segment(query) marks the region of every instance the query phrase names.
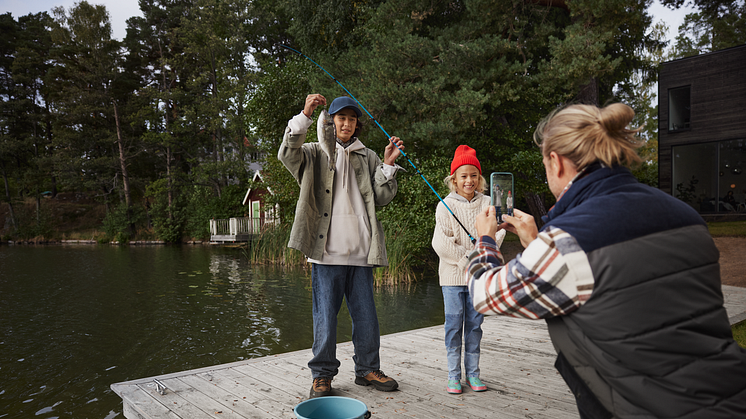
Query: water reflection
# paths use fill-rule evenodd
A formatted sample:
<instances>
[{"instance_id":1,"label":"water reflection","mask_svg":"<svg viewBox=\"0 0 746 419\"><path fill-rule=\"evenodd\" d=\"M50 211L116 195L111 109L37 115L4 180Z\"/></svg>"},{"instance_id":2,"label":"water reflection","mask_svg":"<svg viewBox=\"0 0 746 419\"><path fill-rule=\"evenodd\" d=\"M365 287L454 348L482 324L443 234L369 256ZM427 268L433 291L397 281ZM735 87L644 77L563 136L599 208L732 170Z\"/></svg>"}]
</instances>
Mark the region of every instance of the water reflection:
<instances>
[{"instance_id":1,"label":"water reflection","mask_svg":"<svg viewBox=\"0 0 746 419\"><path fill-rule=\"evenodd\" d=\"M10 246L0 246L0 374L0 418L121 418L121 400L108 387L112 383L307 348L313 343L309 276L304 270L249 266L238 250L215 247ZM419 283L407 289L385 289L376 293L377 307L382 335L443 323L442 295L435 279ZM351 335L349 318L344 304L339 323L338 341L348 341Z\"/></svg>"}]
</instances>

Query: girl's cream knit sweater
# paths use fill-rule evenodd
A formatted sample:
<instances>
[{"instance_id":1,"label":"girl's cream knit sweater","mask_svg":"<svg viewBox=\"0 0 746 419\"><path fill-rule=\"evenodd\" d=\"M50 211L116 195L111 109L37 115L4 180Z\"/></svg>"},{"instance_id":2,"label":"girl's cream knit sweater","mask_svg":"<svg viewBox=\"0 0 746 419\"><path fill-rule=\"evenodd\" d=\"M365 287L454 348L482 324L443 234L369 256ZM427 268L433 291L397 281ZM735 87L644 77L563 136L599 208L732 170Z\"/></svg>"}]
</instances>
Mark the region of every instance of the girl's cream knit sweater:
<instances>
[{"instance_id":1,"label":"girl's cream knit sweater","mask_svg":"<svg viewBox=\"0 0 746 419\"><path fill-rule=\"evenodd\" d=\"M436 211L436 223L432 241L432 246L440 258L439 267L440 286L466 286L465 269L468 261L467 256L474 247L468 235L441 201L439 202ZM477 237L475 225L476 216L486 207L490 205L490 198L478 192L469 203L462 197L454 193L449 194L444 200L449 207L473 237Z\"/></svg>"}]
</instances>

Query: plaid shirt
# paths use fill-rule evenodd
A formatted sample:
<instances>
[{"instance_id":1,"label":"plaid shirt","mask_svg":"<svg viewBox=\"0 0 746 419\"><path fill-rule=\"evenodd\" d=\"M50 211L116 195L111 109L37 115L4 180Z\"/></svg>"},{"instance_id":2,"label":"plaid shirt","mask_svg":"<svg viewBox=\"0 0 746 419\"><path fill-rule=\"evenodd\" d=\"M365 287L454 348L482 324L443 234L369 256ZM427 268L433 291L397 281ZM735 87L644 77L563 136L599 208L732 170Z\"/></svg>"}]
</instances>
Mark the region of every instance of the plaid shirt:
<instances>
[{"instance_id":1,"label":"plaid shirt","mask_svg":"<svg viewBox=\"0 0 746 419\"><path fill-rule=\"evenodd\" d=\"M467 267L467 282L475 309L482 314L499 314L532 319L543 319L568 314L578 309L591 296L594 286L594 277L587 257L574 238L561 229L548 226L525 250L507 265L503 267L502 256L493 239L487 236L481 237L469 257L470 261Z\"/></svg>"}]
</instances>

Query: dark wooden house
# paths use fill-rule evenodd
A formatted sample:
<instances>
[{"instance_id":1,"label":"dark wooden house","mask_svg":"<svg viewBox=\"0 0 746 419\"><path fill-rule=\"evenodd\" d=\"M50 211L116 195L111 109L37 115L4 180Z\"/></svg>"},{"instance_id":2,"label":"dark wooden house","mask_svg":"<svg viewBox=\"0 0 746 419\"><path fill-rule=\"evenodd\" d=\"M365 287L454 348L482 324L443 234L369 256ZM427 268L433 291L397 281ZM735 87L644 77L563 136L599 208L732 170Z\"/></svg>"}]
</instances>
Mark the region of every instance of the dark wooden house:
<instances>
[{"instance_id":1,"label":"dark wooden house","mask_svg":"<svg viewBox=\"0 0 746 419\"><path fill-rule=\"evenodd\" d=\"M662 63L659 75L659 189L685 201L703 215L746 214L746 117L746 45Z\"/></svg>"}]
</instances>

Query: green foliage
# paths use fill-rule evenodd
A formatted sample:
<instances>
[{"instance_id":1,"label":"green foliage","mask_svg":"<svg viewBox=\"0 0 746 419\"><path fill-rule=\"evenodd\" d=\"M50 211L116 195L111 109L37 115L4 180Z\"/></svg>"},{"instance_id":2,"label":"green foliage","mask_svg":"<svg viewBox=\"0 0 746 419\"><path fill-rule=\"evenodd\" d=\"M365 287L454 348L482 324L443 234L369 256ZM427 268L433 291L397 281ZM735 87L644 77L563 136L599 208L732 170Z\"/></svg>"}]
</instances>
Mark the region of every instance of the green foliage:
<instances>
[{"instance_id":1,"label":"green foliage","mask_svg":"<svg viewBox=\"0 0 746 419\"><path fill-rule=\"evenodd\" d=\"M589 0L568 3L569 9L540 6L530 2L517 3L476 1L462 2L438 2L408 0L360 3L344 8L336 8L332 14L297 22L288 29L300 48L344 84L389 133L404 138L408 152L447 155L460 144L468 144L477 150L483 165L517 173L517 191L541 198L546 192L543 173L531 136L538 121L559 104L580 99L597 103L634 97L633 84L626 83L635 71L645 80L655 80L655 65L636 51L661 47L659 40L645 33L652 20L646 12L646 1L610 1ZM316 70L308 75L315 90L331 98L342 93L324 72ZM364 131L361 139L370 149L381 150L388 139L370 123L371 128ZM347 22L358 22L357 26L349 27L341 23L339 13L346 13ZM291 10L319 5L287 6ZM587 90L597 94L582 94Z\"/></svg>"},{"instance_id":2,"label":"green foliage","mask_svg":"<svg viewBox=\"0 0 746 419\"><path fill-rule=\"evenodd\" d=\"M746 321L743 321L733 326L732 327L732 331L734 340L738 343L740 347L746 349Z\"/></svg>"},{"instance_id":3,"label":"green foliage","mask_svg":"<svg viewBox=\"0 0 746 419\"><path fill-rule=\"evenodd\" d=\"M435 225L435 209L439 200L422 178L402 156L397 162L407 171L397 173L398 189L397 195L392 202L378 210L377 216L385 229L387 253L389 264L388 268L377 272L378 281L397 282L415 278L415 272L428 266L432 259L431 241ZM407 155L429 183L443 199L450 192L442 180L450 173L450 164L452 156L443 156L431 155L424 159L419 159L416 153L408 153Z\"/></svg>"},{"instance_id":4,"label":"green foliage","mask_svg":"<svg viewBox=\"0 0 746 419\"><path fill-rule=\"evenodd\" d=\"M696 198L695 194L696 184L700 181L693 176L685 185L683 182L676 185L676 192L675 196L684 202L694 206Z\"/></svg>"},{"instance_id":5,"label":"green foliage","mask_svg":"<svg viewBox=\"0 0 746 419\"><path fill-rule=\"evenodd\" d=\"M171 218L163 217L154 218L153 225L154 223L154 229L156 234L159 238L167 243L179 243L183 242L184 232L185 217L182 210L175 210L173 213Z\"/></svg>"},{"instance_id":6,"label":"green foliage","mask_svg":"<svg viewBox=\"0 0 746 419\"><path fill-rule=\"evenodd\" d=\"M233 217L241 216L245 210L242 203L246 190L245 185L230 185L222 189L219 197L212 188L194 185L188 194L186 207L187 212L184 229L184 233L188 237L206 240L210 238L209 225L209 219L225 219Z\"/></svg>"},{"instance_id":7,"label":"green foliage","mask_svg":"<svg viewBox=\"0 0 746 419\"><path fill-rule=\"evenodd\" d=\"M16 206L16 215L17 229L15 236L22 240L41 239L48 239L52 238L54 228L53 223L53 217L51 213L43 208L37 211L23 205Z\"/></svg>"},{"instance_id":8,"label":"green foliage","mask_svg":"<svg viewBox=\"0 0 746 419\"><path fill-rule=\"evenodd\" d=\"M709 222L707 223L710 234L714 237L746 237L746 221L736 221L734 222Z\"/></svg>"},{"instance_id":9,"label":"green foliage","mask_svg":"<svg viewBox=\"0 0 746 419\"><path fill-rule=\"evenodd\" d=\"M0 15L0 26L7 35L0 43L1 95L0 174L18 197L34 196L44 190L84 191L112 205L129 201L133 210L149 202L149 218L159 238L176 243L184 237L206 238L209 218L241 215L240 199L250 185L250 165L261 161L264 185L272 191L267 204L279 205L282 222L292 221L298 185L275 157L287 121L301 110L307 94L318 92L330 99L346 94L325 72L280 44L293 46L314 59L349 89L389 134L403 138L408 153L436 189L447 194L442 181L456 145L467 144L476 149L485 172L510 171L516 175L516 204L542 202L548 195L541 158L531 136L538 121L557 106L570 101L624 101L633 105L647 131L656 124L650 88L655 78L655 58L643 53L660 50L659 31L649 31L648 0L577 0L558 8L531 2L388 0L345 1L339 0L235 0L154 0L142 2L143 16L128 19L128 35L122 43L111 39L111 27L106 8L83 1L68 9L56 8L53 21L47 14L30 15L15 21L10 14ZM432 261L430 248L437 198L406 161L399 159L408 172L399 174L400 190L396 200L378 212L386 230L391 267L380 274L380 278L409 277ZM388 139L367 115L361 141L381 154ZM103 222L108 235L124 237L127 227L119 206ZM649 135L645 162L654 162L658 143ZM135 228L147 229L146 220L133 212ZM741 20L726 21L739 34ZM653 180L651 165L639 176Z\"/></svg>"},{"instance_id":10,"label":"green foliage","mask_svg":"<svg viewBox=\"0 0 746 419\"><path fill-rule=\"evenodd\" d=\"M265 196L265 205L272 207L279 204L279 212L278 216L282 222L292 222L295 214L295 206L299 195L300 187L296 181L284 166L274 155L270 155L266 159L262 169L263 181L263 187L267 188L272 193ZM254 183L249 183L250 187Z\"/></svg>"},{"instance_id":11,"label":"green foliage","mask_svg":"<svg viewBox=\"0 0 746 419\"><path fill-rule=\"evenodd\" d=\"M111 211L107 213L103 221L103 229L107 239L111 241L117 241L121 243L127 243L135 232L131 230L131 226L139 226L144 224L145 220L144 210L140 207L127 208L126 204L121 203L113 207Z\"/></svg>"},{"instance_id":12,"label":"green foliage","mask_svg":"<svg viewBox=\"0 0 746 419\"><path fill-rule=\"evenodd\" d=\"M303 110L306 95L310 93L310 86L308 82L309 75L313 69L311 64L306 60L295 55L291 55L283 65L270 64L266 65L255 89L250 95L247 105L247 125L251 126L251 133L257 140L257 146L262 150L275 155L282 140L282 136L288 120Z\"/></svg>"},{"instance_id":13,"label":"green foliage","mask_svg":"<svg viewBox=\"0 0 746 419\"><path fill-rule=\"evenodd\" d=\"M279 205L280 211L279 216L283 222L289 222L293 219L299 188L298 184L284 166L276 157L287 121L302 110L306 95L311 91L307 78L311 68L306 60L294 55L289 57L285 65L267 64L256 90L252 92L247 105L247 114L252 119L246 123L252 127L252 134L256 140L257 149L265 153L262 169L263 185L273 193L265 197L269 206ZM316 130L309 130L312 134Z\"/></svg>"},{"instance_id":14,"label":"green foliage","mask_svg":"<svg viewBox=\"0 0 746 419\"><path fill-rule=\"evenodd\" d=\"M182 241L184 233L184 229L187 217L187 211L183 196L177 195L169 204L168 193L168 179L160 179L150 184L147 188L146 197L152 200L150 213L152 222L156 235L162 240L168 243L178 243Z\"/></svg>"},{"instance_id":15,"label":"green foliage","mask_svg":"<svg viewBox=\"0 0 746 419\"><path fill-rule=\"evenodd\" d=\"M516 191L515 196L516 202L516 206L521 207L521 202L525 200L528 193L536 195L542 198L543 205L548 209L554 202L547 202L547 196L551 196L546 179L545 172L540 149L537 146L529 149L515 153L509 161L497 167L493 171L506 171L514 173L514 178Z\"/></svg>"},{"instance_id":16,"label":"green foliage","mask_svg":"<svg viewBox=\"0 0 746 419\"><path fill-rule=\"evenodd\" d=\"M111 38L111 25L106 7L81 1L68 10L58 7L54 9L55 19L51 33L53 44L50 54L55 63L49 71L48 87L51 93L49 98L55 110L53 145L56 149L52 159L56 175L64 186L73 189L100 191L104 200L114 188L115 176L119 163L118 154L113 145L116 138L116 127L112 104L113 96L112 88L118 72L117 64L120 59L120 44Z\"/></svg>"},{"instance_id":17,"label":"green foliage","mask_svg":"<svg viewBox=\"0 0 746 419\"><path fill-rule=\"evenodd\" d=\"M673 52L673 58L680 58L702 54L740 45L746 43L746 2L735 0L693 0L694 5L699 11L687 15L683 23L678 29L678 34ZM669 7L678 7L684 2L680 0L662 0L663 4Z\"/></svg>"},{"instance_id":18,"label":"green foliage","mask_svg":"<svg viewBox=\"0 0 746 419\"><path fill-rule=\"evenodd\" d=\"M633 173L639 182L646 184L655 188L658 188L658 178L659 172L657 160L652 162L645 162L638 167L633 170Z\"/></svg>"}]
</instances>

